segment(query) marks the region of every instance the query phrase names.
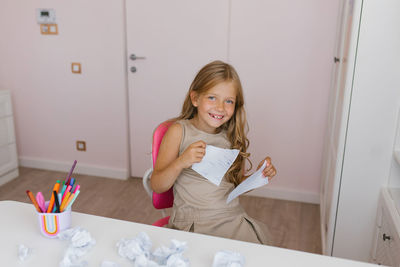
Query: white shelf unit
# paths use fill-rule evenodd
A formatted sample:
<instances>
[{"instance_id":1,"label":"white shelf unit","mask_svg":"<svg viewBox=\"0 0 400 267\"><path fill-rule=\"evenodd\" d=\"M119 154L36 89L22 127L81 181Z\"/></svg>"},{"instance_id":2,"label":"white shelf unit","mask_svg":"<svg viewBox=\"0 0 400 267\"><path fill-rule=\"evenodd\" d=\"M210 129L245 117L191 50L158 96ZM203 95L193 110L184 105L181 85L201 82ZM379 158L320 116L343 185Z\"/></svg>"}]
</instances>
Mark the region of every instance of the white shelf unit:
<instances>
[{"instance_id":1,"label":"white shelf unit","mask_svg":"<svg viewBox=\"0 0 400 267\"><path fill-rule=\"evenodd\" d=\"M12 109L10 92L6 90L0 90L0 185L1 185L15 178L19 175L18 168L18 161L16 145L14 126L13 116Z\"/></svg>"},{"instance_id":2,"label":"white shelf unit","mask_svg":"<svg viewBox=\"0 0 400 267\"><path fill-rule=\"evenodd\" d=\"M394 144L394 148L393 155L396 162L400 165L400 111L399 109L397 120L397 129L396 136ZM400 177L399 178L400 180Z\"/></svg>"},{"instance_id":3,"label":"white shelf unit","mask_svg":"<svg viewBox=\"0 0 400 267\"><path fill-rule=\"evenodd\" d=\"M396 267L400 266L400 214L396 208L395 200L393 197L393 193L399 197L400 190L393 191L388 188L383 188L381 194L379 203L377 216L374 246L372 252L372 261L381 265L392 266Z\"/></svg>"},{"instance_id":4,"label":"white shelf unit","mask_svg":"<svg viewBox=\"0 0 400 267\"><path fill-rule=\"evenodd\" d=\"M399 110L397 118L397 127L396 136L394 141L393 158L388 185L388 190L393 201L394 205L397 210L397 211L400 215L400 110ZM400 236L400 231L399 234Z\"/></svg>"},{"instance_id":5,"label":"white shelf unit","mask_svg":"<svg viewBox=\"0 0 400 267\"><path fill-rule=\"evenodd\" d=\"M400 150L396 150L398 149L394 150L394 157L398 164L400 164Z\"/></svg>"}]
</instances>

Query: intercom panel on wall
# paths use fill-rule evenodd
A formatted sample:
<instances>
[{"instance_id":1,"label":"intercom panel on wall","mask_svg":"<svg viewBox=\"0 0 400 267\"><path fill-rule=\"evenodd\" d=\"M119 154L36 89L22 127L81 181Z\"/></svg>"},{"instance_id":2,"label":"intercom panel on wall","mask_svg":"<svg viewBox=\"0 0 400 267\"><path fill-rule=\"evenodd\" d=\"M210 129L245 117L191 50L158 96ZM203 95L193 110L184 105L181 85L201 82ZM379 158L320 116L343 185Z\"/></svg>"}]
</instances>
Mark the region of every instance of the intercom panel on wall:
<instances>
[{"instance_id":1,"label":"intercom panel on wall","mask_svg":"<svg viewBox=\"0 0 400 267\"><path fill-rule=\"evenodd\" d=\"M55 24L56 22L55 10L54 9L42 8L38 8L36 13L37 15L37 20L38 24Z\"/></svg>"}]
</instances>

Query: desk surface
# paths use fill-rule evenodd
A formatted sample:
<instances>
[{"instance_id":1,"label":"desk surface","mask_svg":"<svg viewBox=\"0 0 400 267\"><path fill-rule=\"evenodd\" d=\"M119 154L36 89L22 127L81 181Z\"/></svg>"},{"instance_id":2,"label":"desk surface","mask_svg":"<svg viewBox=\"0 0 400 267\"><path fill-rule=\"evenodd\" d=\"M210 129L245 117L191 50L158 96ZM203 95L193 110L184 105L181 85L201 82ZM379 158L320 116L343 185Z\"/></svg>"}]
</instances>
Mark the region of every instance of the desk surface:
<instances>
[{"instance_id":1,"label":"desk surface","mask_svg":"<svg viewBox=\"0 0 400 267\"><path fill-rule=\"evenodd\" d=\"M171 238L187 242L188 247L184 254L189 259L191 267L202 266L212 266L213 259L216 252L223 249L227 249L241 253L246 259L246 266L319 266L365 266L373 266L371 264L285 249L226 239L174 230L136 223L75 212L72 212L72 227L79 226L88 230L96 240L96 244L89 253L83 257L88 261L90 266L99 266L104 259L115 262L122 266L133 266L130 261L119 256L117 251L116 244L121 238L132 238L142 231L148 234L153 243L153 249L162 245L169 246ZM58 239L50 239L41 235L33 205L14 201L0 201L0 211L1 215L0 228L0 257L2 266L58 266L64 255L64 251L69 243ZM17 248L21 243L33 250L29 258L23 262L19 262L17 255Z\"/></svg>"}]
</instances>

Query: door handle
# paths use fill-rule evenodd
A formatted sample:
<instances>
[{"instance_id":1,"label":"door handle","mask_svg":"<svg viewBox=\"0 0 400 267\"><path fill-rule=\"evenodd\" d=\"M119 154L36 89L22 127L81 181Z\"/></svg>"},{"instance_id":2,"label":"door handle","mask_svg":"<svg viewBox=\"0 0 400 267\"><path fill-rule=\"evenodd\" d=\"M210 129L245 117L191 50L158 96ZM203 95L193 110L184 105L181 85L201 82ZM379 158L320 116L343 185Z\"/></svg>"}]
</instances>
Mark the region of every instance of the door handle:
<instances>
[{"instance_id":1,"label":"door handle","mask_svg":"<svg viewBox=\"0 0 400 267\"><path fill-rule=\"evenodd\" d=\"M132 60L142 59L146 59L146 57L139 57L134 54L131 54L129 58Z\"/></svg>"}]
</instances>

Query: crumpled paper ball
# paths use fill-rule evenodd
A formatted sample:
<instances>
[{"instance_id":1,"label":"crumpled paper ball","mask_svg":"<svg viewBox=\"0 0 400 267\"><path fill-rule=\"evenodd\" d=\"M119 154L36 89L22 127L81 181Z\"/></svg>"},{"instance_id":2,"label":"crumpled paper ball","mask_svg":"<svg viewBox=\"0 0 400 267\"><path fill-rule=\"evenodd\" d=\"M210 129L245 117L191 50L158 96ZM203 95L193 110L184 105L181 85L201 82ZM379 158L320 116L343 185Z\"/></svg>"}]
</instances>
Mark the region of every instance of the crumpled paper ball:
<instances>
[{"instance_id":1,"label":"crumpled paper ball","mask_svg":"<svg viewBox=\"0 0 400 267\"><path fill-rule=\"evenodd\" d=\"M69 245L65 252L63 259L60 263L60 267L84 267L88 266L87 261L82 260L81 257L87 253L96 243L95 239L92 238L90 233L85 229L79 227L71 228L62 232L58 235L58 239L70 241Z\"/></svg>"},{"instance_id":2,"label":"crumpled paper ball","mask_svg":"<svg viewBox=\"0 0 400 267\"><path fill-rule=\"evenodd\" d=\"M158 248L153 252L151 252L152 247L152 243L148 235L144 232L140 232L135 238L131 239L122 239L117 243L118 251L119 255L125 258L127 258L134 262L135 267L189 267L189 261L183 257L183 253L186 249L186 242L181 242L177 240L171 240L171 244L170 247L160 246L162 247Z\"/></svg>"},{"instance_id":3,"label":"crumpled paper ball","mask_svg":"<svg viewBox=\"0 0 400 267\"><path fill-rule=\"evenodd\" d=\"M31 254L32 250L32 249L29 248L23 244L19 244L21 245L18 245L18 257L20 261L24 261L28 259Z\"/></svg>"},{"instance_id":4,"label":"crumpled paper ball","mask_svg":"<svg viewBox=\"0 0 400 267\"><path fill-rule=\"evenodd\" d=\"M245 258L239 253L227 250L223 250L221 251L220 251L215 254L212 267L243 267L245 263Z\"/></svg>"},{"instance_id":5,"label":"crumpled paper ball","mask_svg":"<svg viewBox=\"0 0 400 267\"><path fill-rule=\"evenodd\" d=\"M111 261L103 260L100 266L101 267L120 267L120 265L116 263Z\"/></svg>"}]
</instances>

